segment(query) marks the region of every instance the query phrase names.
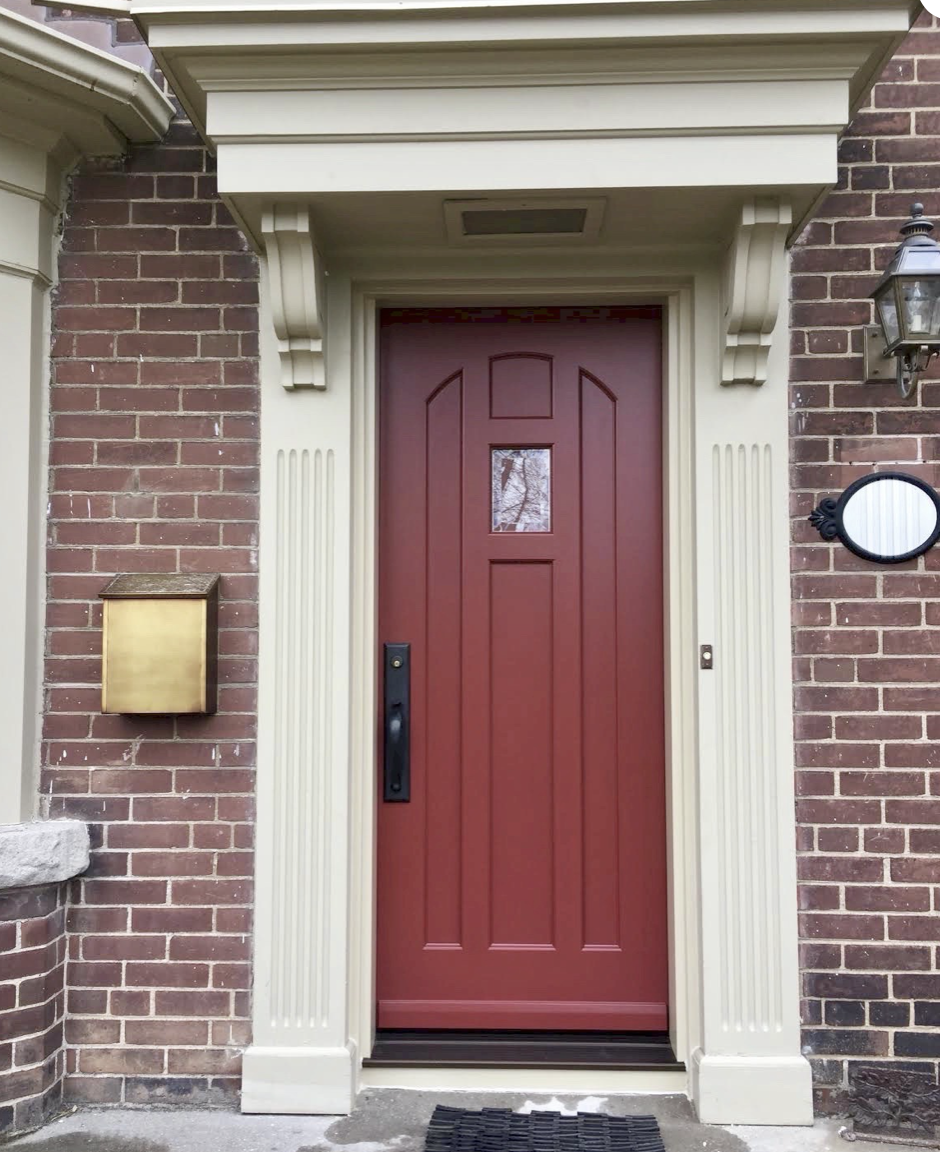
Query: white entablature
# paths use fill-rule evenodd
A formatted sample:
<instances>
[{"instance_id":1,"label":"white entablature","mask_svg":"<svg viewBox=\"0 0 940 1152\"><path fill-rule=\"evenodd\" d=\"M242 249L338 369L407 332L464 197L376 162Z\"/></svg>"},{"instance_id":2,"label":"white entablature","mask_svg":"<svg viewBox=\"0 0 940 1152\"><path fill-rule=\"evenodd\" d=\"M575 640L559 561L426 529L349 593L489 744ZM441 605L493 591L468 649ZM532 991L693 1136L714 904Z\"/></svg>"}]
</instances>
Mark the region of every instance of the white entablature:
<instances>
[{"instance_id":1,"label":"white entablature","mask_svg":"<svg viewBox=\"0 0 940 1152\"><path fill-rule=\"evenodd\" d=\"M757 0L735 5L716 0L293 0L86 0L68 7L120 12L134 17L186 110L218 154L219 191L259 251L279 251L263 221L272 213L306 212L319 241L303 280L315 286L336 256L361 252L444 252L454 243L445 223L445 202L457 196L499 198L584 194L605 199L603 230L582 245L607 252L710 250L729 253L729 292L721 371L724 382L762 383L775 311L757 282L776 275L786 247L836 176L837 138L919 7L910 0ZM310 385L322 357L317 317L296 308L292 322L282 308L278 324L287 387ZM745 225L753 203L781 205L767 259L755 259L756 241L769 231Z\"/></svg>"},{"instance_id":2,"label":"white entablature","mask_svg":"<svg viewBox=\"0 0 940 1152\"><path fill-rule=\"evenodd\" d=\"M755 0L737 6L714 0L352 0L342 2L239 0L88 0L67 6L132 14L188 112L219 152L220 185L260 248L262 200L289 197L337 198L356 193L499 192L522 190L748 188L749 194L786 195L798 227L821 191L834 180L836 138L919 7L910 0ZM705 224L729 233L739 216L707 206ZM432 246L441 238L430 220L402 240ZM672 221L678 243L685 241L691 222ZM355 219L340 212L338 245ZM319 220L322 243L336 247Z\"/></svg>"}]
</instances>

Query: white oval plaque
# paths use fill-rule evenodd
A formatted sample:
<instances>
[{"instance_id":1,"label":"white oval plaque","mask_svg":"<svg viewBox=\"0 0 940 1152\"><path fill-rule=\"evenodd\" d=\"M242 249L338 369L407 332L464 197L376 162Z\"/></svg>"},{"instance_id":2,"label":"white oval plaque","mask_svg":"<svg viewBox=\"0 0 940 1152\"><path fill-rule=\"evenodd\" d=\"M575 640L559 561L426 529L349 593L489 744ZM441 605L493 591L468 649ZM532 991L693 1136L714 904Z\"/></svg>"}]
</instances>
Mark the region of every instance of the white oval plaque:
<instances>
[{"instance_id":1,"label":"white oval plaque","mask_svg":"<svg viewBox=\"0 0 940 1152\"><path fill-rule=\"evenodd\" d=\"M934 489L917 477L901 473L877 473L857 480L837 499L824 499L809 518L825 540L838 539L860 557L880 563L897 563L917 557L932 547L940 536L940 499Z\"/></svg>"}]
</instances>

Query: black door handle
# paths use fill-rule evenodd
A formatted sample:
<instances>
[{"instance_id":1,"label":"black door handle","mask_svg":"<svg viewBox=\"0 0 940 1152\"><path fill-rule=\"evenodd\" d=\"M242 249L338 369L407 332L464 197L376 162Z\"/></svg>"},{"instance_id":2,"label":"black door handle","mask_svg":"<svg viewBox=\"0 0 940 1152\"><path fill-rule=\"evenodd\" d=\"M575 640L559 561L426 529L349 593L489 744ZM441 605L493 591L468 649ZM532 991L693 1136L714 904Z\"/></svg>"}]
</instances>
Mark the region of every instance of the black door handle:
<instances>
[{"instance_id":1,"label":"black door handle","mask_svg":"<svg viewBox=\"0 0 940 1152\"><path fill-rule=\"evenodd\" d=\"M384 649L384 780L383 797L386 802L410 802L410 644L385 644Z\"/></svg>"}]
</instances>

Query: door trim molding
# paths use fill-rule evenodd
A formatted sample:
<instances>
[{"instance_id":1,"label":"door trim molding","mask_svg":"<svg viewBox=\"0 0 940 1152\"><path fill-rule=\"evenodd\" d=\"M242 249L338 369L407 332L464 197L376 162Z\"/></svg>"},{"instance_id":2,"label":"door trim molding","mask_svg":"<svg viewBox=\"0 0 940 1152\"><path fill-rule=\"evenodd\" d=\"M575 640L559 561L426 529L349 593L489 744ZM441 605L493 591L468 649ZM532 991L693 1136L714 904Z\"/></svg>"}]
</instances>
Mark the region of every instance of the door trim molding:
<instances>
[{"instance_id":1,"label":"door trim molding","mask_svg":"<svg viewBox=\"0 0 940 1152\"><path fill-rule=\"evenodd\" d=\"M694 696L694 673L679 653L694 649L694 586L688 566L678 563L683 520L691 500L691 442L688 418L692 385L692 286L688 277L623 279L589 274L576 277L537 277L508 284L493 278L407 280L358 278L350 285L353 307L354 476L353 493L353 538L353 589L352 632L360 663L355 671L352 707L353 870L361 879L350 891L351 955L358 956L350 1002L350 1032L361 1058L370 1055L374 1038L374 865L376 760L374 743L376 674L374 666L377 577L375 542L377 463L377 405L376 318L380 306L572 304L624 305L657 303L663 307L664 351L664 560L666 617L667 831L669 891L670 1037L676 1053L692 1051L691 1017L695 1015L695 970L688 960L699 952L693 937L697 915L689 894L697 890L694 866L694 757L683 754L694 734L679 732L677 725L688 727L688 700Z\"/></svg>"},{"instance_id":2,"label":"door trim molding","mask_svg":"<svg viewBox=\"0 0 940 1152\"><path fill-rule=\"evenodd\" d=\"M665 308L665 517L667 768L671 1034L675 1055L690 1068L685 1084L705 1122L804 1124L812 1121L811 1070L800 1052L789 652L786 308L778 316L765 389L721 386L721 253L648 255L541 253L436 254L366 259L332 267L327 289L330 354L325 390L285 391L271 323L262 323L262 497L257 884L252 1045L245 1054L242 1109L249 1112L348 1112L360 1085L428 1083L411 1072L360 1068L373 1043L376 738L376 311L381 305L660 304ZM601 1089L599 1073L550 1072L551 1090ZM644 1074L624 1071L603 1075L603 1091L640 1091ZM434 1085L497 1086L473 1069L462 1078L433 1072ZM504 1088L548 1083L537 1070L518 1069ZM700 644L715 644L714 665L699 670ZM271 317L265 269L261 305Z\"/></svg>"}]
</instances>

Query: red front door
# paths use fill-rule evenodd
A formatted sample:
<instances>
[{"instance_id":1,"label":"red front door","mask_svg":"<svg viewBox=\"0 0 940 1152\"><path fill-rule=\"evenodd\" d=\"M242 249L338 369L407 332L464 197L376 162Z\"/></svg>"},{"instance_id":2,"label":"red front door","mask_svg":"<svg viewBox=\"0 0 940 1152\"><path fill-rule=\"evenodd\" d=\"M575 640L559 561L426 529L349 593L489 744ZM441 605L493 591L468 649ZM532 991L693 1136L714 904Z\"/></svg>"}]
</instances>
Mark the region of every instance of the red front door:
<instances>
[{"instance_id":1,"label":"red front door","mask_svg":"<svg viewBox=\"0 0 940 1152\"><path fill-rule=\"evenodd\" d=\"M656 308L387 310L381 320L380 642L411 644L410 802L380 803L378 837L378 1027L394 1028L662 1030L667 1024L661 446L661 316Z\"/></svg>"}]
</instances>

